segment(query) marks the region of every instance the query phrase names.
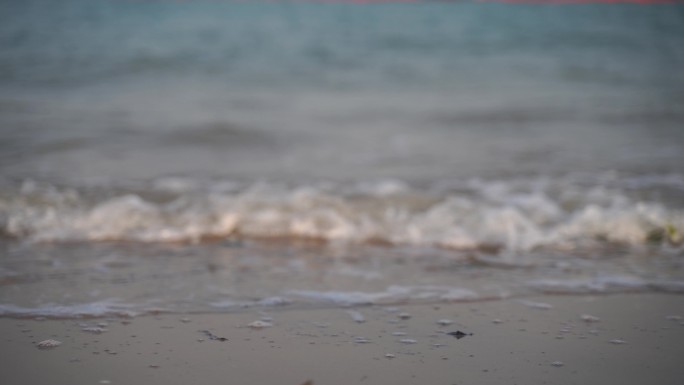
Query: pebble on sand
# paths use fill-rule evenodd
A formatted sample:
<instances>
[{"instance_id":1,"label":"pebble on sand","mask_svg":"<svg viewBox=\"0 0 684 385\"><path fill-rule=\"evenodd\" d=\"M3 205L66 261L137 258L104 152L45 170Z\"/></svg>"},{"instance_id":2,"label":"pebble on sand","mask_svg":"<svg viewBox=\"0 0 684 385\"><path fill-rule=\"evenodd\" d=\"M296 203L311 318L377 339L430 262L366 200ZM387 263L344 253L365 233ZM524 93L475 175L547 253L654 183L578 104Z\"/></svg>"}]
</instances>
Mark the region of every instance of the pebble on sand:
<instances>
[{"instance_id":1,"label":"pebble on sand","mask_svg":"<svg viewBox=\"0 0 684 385\"><path fill-rule=\"evenodd\" d=\"M39 349L49 349L54 348L62 344L62 342L52 339L48 339L39 342L36 344Z\"/></svg>"},{"instance_id":2,"label":"pebble on sand","mask_svg":"<svg viewBox=\"0 0 684 385\"><path fill-rule=\"evenodd\" d=\"M247 326L253 329L261 329L273 326L273 324L272 323L260 320L256 320L248 324Z\"/></svg>"}]
</instances>

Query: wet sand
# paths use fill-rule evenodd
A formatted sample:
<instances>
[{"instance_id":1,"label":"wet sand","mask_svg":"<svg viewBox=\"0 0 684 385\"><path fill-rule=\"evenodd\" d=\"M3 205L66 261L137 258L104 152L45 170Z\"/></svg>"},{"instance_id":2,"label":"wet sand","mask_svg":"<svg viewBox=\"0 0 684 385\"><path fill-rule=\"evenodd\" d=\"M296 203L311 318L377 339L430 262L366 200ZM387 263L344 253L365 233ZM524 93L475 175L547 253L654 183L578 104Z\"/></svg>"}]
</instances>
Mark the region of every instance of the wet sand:
<instances>
[{"instance_id":1,"label":"wet sand","mask_svg":"<svg viewBox=\"0 0 684 385\"><path fill-rule=\"evenodd\" d=\"M310 310L278 308L267 311L252 309L230 314L164 314L127 319L0 319L1 384L33 384L313 384L622 384L678 384L684 377L684 296L660 294L622 294L590 297L551 296L531 298L528 303L516 300L467 303L322 309ZM39 349L36 343L48 339L60 341L62 345L49 349ZM271 327L255 329L246 326L257 319L272 323ZM458 331L467 334L459 339L450 334Z\"/></svg>"}]
</instances>

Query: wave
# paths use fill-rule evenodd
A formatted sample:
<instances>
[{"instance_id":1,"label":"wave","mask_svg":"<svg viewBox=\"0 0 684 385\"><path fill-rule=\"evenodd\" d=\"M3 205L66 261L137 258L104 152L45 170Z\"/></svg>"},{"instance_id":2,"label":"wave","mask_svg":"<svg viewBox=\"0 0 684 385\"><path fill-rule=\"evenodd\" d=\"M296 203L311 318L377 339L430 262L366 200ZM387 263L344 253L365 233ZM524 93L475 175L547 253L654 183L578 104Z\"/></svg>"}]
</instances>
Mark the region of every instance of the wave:
<instances>
[{"instance_id":1,"label":"wave","mask_svg":"<svg viewBox=\"0 0 684 385\"><path fill-rule=\"evenodd\" d=\"M249 308L266 310L278 307L297 308L326 307L392 306L402 304L433 303L457 303L491 301L515 299L520 303L532 308L544 310L551 308L548 304L529 300L541 294L550 295L601 295L627 293L646 293L650 292L678 294L684 293L684 280L652 280L631 276L599 276L594 278L585 279L555 280L548 279L532 280L516 290L473 290L463 287L426 285L408 286L392 285L380 291L344 291L290 290L279 296L256 299L225 298L220 300L195 301L192 308L188 308L179 303L171 301L150 301L164 306L152 306L148 303L125 303L118 299L103 299L90 302L65 304L51 303L27 307L12 304L0 303L0 316L25 318L40 317L57 319L64 318L90 318L113 317L128 318L153 314L168 313L227 312L243 310Z\"/></svg>"},{"instance_id":2,"label":"wave","mask_svg":"<svg viewBox=\"0 0 684 385\"><path fill-rule=\"evenodd\" d=\"M0 316L27 317L69 318L78 317L104 317L108 316L125 317L134 317L143 313L132 310L133 306L120 303L114 299L108 299L89 303L71 304L67 305L55 304L48 304L36 307L24 307L11 304L0 304ZM152 311L147 312L152 314Z\"/></svg>"},{"instance_id":3,"label":"wave","mask_svg":"<svg viewBox=\"0 0 684 385\"><path fill-rule=\"evenodd\" d=\"M542 248L566 250L607 245L638 247L649 245L681 249L684 230L684 210L662 202L644 200L630 195L628 189L599 185L589 186L565 180L488 181L474 180L417 188L400 181L385 181L370 183L315 183L292 186L263 183L214 182L205 183L179 178L165 178L134 188L65 188L30 180L9 188L6 183L0 195L0 232L8 237L37 242L85 241L186 242L228 238L293 238L314 239L327 242L374 243L464 249L527 251Z\"/></svg>"}]
</instances>

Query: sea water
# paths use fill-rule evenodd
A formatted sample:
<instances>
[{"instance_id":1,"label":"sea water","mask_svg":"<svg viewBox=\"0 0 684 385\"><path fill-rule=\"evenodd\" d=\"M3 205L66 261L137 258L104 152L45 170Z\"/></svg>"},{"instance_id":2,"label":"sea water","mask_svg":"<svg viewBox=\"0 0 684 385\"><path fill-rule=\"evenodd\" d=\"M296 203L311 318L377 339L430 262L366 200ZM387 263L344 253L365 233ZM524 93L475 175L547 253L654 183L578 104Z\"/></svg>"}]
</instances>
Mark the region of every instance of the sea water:
<instances>
[{"instance_id":1,"label":"sea water","mask_svg":"<svg viewBox=\"0 0 684 385\"><path fill-rule=\"evenodd\" d=\"M684 292L684 8L679 4L513 4L431 1L370 3L266 1L29 0L0 3L0 315L59 316L147 313L154 311L229 311L246 307L347 305L486 300L546 293L583 294L640 291Z\"/></svg>"}]
</instances>

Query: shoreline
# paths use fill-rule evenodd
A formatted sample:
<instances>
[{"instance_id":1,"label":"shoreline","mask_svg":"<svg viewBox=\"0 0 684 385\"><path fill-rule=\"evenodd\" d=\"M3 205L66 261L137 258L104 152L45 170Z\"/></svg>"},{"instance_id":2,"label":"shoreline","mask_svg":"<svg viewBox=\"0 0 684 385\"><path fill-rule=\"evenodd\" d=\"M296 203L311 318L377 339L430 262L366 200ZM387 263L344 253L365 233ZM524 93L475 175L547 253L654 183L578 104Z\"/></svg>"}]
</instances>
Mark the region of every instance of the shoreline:
<instances>
[{"instance_id":1,"label":"shoreline","mask_svg":"<svg viewBox=\"0 0 684 385\"><path fill-rule=\"evenodd\" d=\"M651 293L590 296L537 296L526 299L478 302L310 309L248 309L237 313L163 314L131 318L41 319L0 318L1 353L4 362L0 382L10 384L187 384L361 384L585 384L589 383L652 384L676 384L684 377L684 368L680 360L684 353L684 295ZM60 341L61 345L48 349L39 349L36 343L49 339ZM247 325L259 320L273 325L257 329Z\"/></svg>"}]
</instances>

